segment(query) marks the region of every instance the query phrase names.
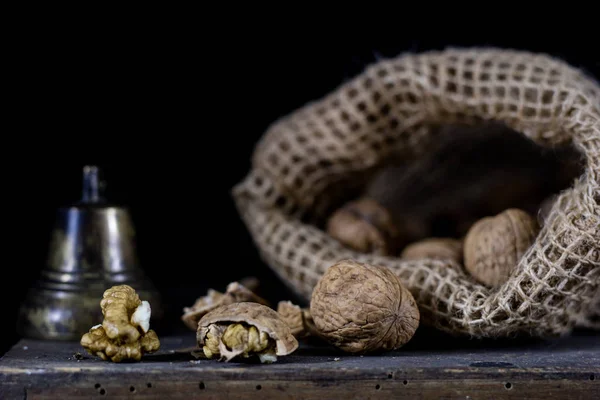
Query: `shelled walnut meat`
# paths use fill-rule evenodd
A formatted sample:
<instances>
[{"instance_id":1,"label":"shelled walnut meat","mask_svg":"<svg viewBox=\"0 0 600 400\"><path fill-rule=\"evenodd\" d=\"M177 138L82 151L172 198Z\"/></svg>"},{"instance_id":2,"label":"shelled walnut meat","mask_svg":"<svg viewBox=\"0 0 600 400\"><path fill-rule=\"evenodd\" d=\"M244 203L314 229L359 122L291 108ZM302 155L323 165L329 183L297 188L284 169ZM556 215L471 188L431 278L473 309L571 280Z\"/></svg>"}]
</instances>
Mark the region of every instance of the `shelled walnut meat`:
<instances>
[{"instance_id":1,"label":"shelled walnut meat","mask_svg":"<svg viewBox=\"0 0 600 400\"><path fill-rule=\"evenodd\" d=\"M411 244L405 247L400 256L402 259L409 260L416 260L428 258L431 259L452 260L461 265L463 258L463 245L462 240L451 238L428 238Z\"/></svg>"},{"instance_id":2,"label":"shelled walnut meat","mask_svg":"<svg viewBox=\"0 0 600 400\"><path fill-rule=\"evenodd\" d=\"M277 361L277 357L292 354L298 347L298 341L293 335L290 328L275 310L261 304L250 302L240 302L219 307L204 315L199 322L196 336L197 342L202 351L203 356L209 359L217 359L221 361L230 361L235 359L257 357L261 363L272 363Z\"/></svg>"},{"instance_id":3,"label":"shelled walnut meat","mask_svg":"<svg viewBox=\"0 0 600 400\"><path fill-rule=\"evenodd\" d=\"M193 306L183 308L184 313L181 319L190 330L196 331L198 327L198 322L204 315L220 306L227 305L239 302L254 302L268 306L270 305L266 300L255 294L251 289L259 284L254 280L243 280L240 282L231 282L227 287L225 293L222 293L213 289L209 289L207 295L197 299Z\"/></svg>"},{"instance_id":4,"label":"shelled walnut meat","mask_svg":"<svg viewBox=\"0 0 600 400\"><path fill-rule=\"evenodd\" d=\"M497 287L505 283L518 264L521 258L534 242L539 230L536 219L528 213L522 210L512 208L504 211L494 216L482 218L473 225L467 234L464 247L464 264L467 271L479 282L490 287Z\"/></svg>"},{"instance_id":5,"label":"shelled walnut meat","mask_svg":"<svg viewBox=\"0 0 600 400\"><path fill-rule=\"evenodd\" d=\"M104 319L102 323L91 328L89 332L83 335L80 342L87 352L103 359L118 362L127 360L140 361L143 355L147 353L152 353L158 350L160 346L160 342L156 333L150 328L151 308L147 301L141 301L138 295L133 288L127 285L117 285L106 290L100 303Z\"/></svg>"},{"instance_id":6,"label":"shelled walnut meat","mask_svg":"<svg viewBox=\"0 0 600 400\"><path fill-rule=\"evenodd\" d=\"M364 264L348 259L340 261L328 268L315 287L311 299L310 310L314 323L322 338L346 352L355 353L394 350L403 346L411 339L419 326L420 312L412 295L402 284L397 276L387 267Z\"/></svg>"},{"instance_id":7,"label":"shelled walnut meat","mask_svg":"<svg viewBox=\"0 0 600 400\"><path fill-rule=\"evenodd\" d=\"M327 233L344 245L357 251L382 255L389 255L395 253L395 245L397 238L397 230L388 211L382 206L374 200L366 197L348 203L339 209L328 219L327 226Z\"/></svg>"}]
</instances>

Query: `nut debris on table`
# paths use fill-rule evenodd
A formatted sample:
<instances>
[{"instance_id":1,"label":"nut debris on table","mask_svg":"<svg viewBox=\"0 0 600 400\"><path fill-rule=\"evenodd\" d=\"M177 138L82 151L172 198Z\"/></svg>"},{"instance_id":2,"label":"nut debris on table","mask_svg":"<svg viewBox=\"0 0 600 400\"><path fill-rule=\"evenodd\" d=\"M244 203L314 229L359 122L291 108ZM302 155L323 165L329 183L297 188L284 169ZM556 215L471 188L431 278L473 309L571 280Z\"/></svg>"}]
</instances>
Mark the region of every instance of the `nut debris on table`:
<instances>
[{"instance_id":1,"label":"nut debris on table","mask_svg":"<svg viewBox=\"0 0 600 400\"><path fill-rule=\"evenodd\" d=\"M277 312L283 320L290 328L294 336L299 339L311 336L314 337L319 337L320 335L314 324L309 308L302 308L299 306L294 304L290 301L280 301L278 304Z\"/></svg>"},{"instance_id":2,"label":"nut debris on table","mask_svg":"<svg viewBox=\"0 0 600 400\"><path fill-rule=\"evenodd\" d=\"M221 306L227 305L239 302L254 302L269 306L269 302L257 295L252 290L258 286L258 281L254 278L248 278L229 283L224 294L213 289L209 289L207 295L199 298L196 301L191 307L186 307L183 309L184 313L181 318L184 323L190 330L195 331L198 329L198 323L201 318L209 312Z\"/></svg>"}]
</instances>

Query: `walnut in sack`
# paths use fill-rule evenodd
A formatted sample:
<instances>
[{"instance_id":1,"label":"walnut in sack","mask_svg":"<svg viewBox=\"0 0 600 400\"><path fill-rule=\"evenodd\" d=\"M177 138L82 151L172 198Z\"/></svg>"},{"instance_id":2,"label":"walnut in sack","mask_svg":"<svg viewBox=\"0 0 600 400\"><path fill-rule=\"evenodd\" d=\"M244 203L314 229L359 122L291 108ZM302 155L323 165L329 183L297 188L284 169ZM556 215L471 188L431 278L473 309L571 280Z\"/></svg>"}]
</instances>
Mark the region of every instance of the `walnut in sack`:
<instances>
[{"instance_id":1,"label":"walnut in sack","mask_svg":"<svg viewBox=\"0 0 600 400\"><path fill-rule=\"evenodd\" d=\"M270 305L266 300L255 294L251 289L259 284L254 280L243 280L239 282L231 282L227 287L225 293L222 293L213 289L209 289L207 295L197 299L193 306L183 308L184 313L181 319L190 330L196 331L198 327L198 321L209 312L220 306L241 302L254 302L268 306Z\"/></svg>"},{"instance_id":2,"label":"walnut in sack","mask_svg":"<svg viewBox=\"0 0 600 400\"><path fill-rule=\"evenodd\" d=\"M313 290L310 307L312 317L321 337L344 351L354 353L394 350L400 348L412 338L420 323L420 312L413 296L402 284L397 276L387 267L359 263L353 260L341 260L327 269Z\"/></svg>"},{"instance_id":3,"label":"walnut in sack","mask_svg":"<svg viewBox=\"0 0 600 400\"><path fill-rule=\"evenodd\" d=\"M89 332L82 336L80 343L88 353L113 362L119 362L127 360L140 361L143 355L147 353L152 353L158 350L161 345L157 335L149 326L151 314L150 304L146 301L141 301L138 295L133 288L127 285L117 285L106 290L100 303L104 319L102 323L91 328Z\"/></svg>"},{"instance_id":4,"label":"walnut in sack","mask_svg":"<svg viewBox=\"0 0 600 400\"><path fill-rule=\"evenodd\" d=\"M327 221L327 233L334 238L346 246L361 252L383 255L388 255L393 254L395 250L398 231L387 209L374 200L366 197L348 203L336 211Z\"/></svg>"},{"instance_id":5,"label":"walnut in sack","mask_svg":"<svg viewBox=\"0 0 600 400\"><path fill-rule=\"evenodd\" d=\"M289 326L284 322L276 311L264 305L251 302L239 302L220 307L209 312L200 319L196 336L198 344L204 357L221 361L229 361L239 358L258 357L261 363L271 363L277 361L277 357L292 354L298 347L298 341L293 335Z\"/></svg>"},{"instance_id":6,"label":"walnut in sack","mask_svg":"<svg viewBox=\"0 0 600 400\"><path fill-rule=\"evenodd\" d=\"M402 258L406 260L417 260L426 258L433 259L443 259L455 261L456 263L461 264L463 257L463 244L461 240L452 238L428 238L411 244L405 247L400 256Z\"/></svg>"},{"instance_id":7,"label":"walnut in sack","mask_svg":"<svg viewBox=\"0 0 600 400\"><path fill-rule=\"evenodd\" d=\"M496 288L506 282L521 258L534 242L539 230L536 219L523 210L512 208L494 216L482 218L473 225L465 237L464 254L465 268L476 280L485 285Z\"/></svg>"}]
</instances>

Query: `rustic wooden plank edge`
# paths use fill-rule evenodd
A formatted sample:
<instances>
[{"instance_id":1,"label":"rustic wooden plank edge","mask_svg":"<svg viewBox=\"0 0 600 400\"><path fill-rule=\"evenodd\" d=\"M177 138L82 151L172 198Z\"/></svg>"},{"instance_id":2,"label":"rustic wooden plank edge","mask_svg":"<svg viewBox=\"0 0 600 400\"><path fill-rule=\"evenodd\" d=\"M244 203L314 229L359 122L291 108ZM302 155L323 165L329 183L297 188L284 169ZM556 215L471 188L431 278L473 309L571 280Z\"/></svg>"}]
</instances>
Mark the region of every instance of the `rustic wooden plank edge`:
<instances>
[{"instance_id":1,"label":"rustic wooden plank edge","mask_svg":"<svg viewBox=\"0 0 600 400\"><path fill-rule=\"evenodd\" d=\"M41 380L7 382L3 380L1 394L3 399L16 398L86 398L95 397L126 398L133 395L137 398L274 398L324 399L329 398L440 398L524 398L533 399L576 398L587 399L600 398L600 381L593 379L583 371L567 373L556 372L552 374L525 372L489 374L471 372L461 376L459 372L438 377L424 371L412 371L406 374L398 374L390 378L383 376L379 379L332 379L326 376L319 379L271 379L267 377L259 380L237 379L233 376L217 376L213 374L201 374L174 379L161 373L129 376L125 379L117 376L72 374L53 374Z\"/></svg>"},{"instance_id":2,"label":"rustic wooden plank edge","mask_svg":"<svg viewBox=\"0 0 600 400\"><path fill-rule=\"evenodd\" d=\"M543 399L566 398L600 398L600 337L588 336L565 342L544 344L537 347L481 348L461 348L446 350L413 347L402 351L376 356L348 356L324 347L313 347L302 344L298 352L271 365L247 363L222 363L212 360L197 360L190 355L190 337L165 338L163 347L159 353L145 357L140 363L113 364L83 353L77 343L62 343L22 340L0 360L0 399L62 398L242 398L264 399L279 398L325 399L332 398L459 398L463 399L494 398L520 398Z\"/></svg>"}]
</instances>

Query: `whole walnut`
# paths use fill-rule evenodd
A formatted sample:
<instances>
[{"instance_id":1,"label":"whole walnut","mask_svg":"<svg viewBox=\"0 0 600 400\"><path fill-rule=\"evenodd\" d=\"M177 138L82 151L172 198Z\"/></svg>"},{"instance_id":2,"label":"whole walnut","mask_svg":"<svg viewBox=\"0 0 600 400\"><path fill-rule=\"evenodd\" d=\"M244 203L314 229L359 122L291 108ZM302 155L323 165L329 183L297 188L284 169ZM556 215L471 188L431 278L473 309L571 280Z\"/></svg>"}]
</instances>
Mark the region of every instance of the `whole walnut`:
<instances>
[{"instance_id":1,"label":"whole walnut","mask_svg":"<svg viewBox=\"0 0 600 400\"><path fill-rule=\"evenodd\" d=\"M315 326L322 338L346 352L359 353L393 350L400 348L412 338L419 325L420 313L412 294L404 287L397 276L387 267L364 264L346 258L328 268L313 290L310 306L310 312Z\"/></svg>"},{"instance_id":2,"label":"whole walnut","mask_svg":"<svg viewBox=\"0 0 600 400\"><path fill-rule=\"evenodd\" d=\"M520 209L510 208L497 215L480 219L471 227L465 239L464 250L464 265L467 271L479 282L490 287L497 287L506 282L521 258L534 242L539 230L536 219L528 213Z\"/></svg>"},{"instance_id":3,"label":"whole walnut","mask_svg":"<svg viewBox=\"0 0 600 400\"><path fill-rule=\"evenodd\" d=\"M346 246L360 252L382 255L390 255L394 253L397 241L398 231L387 209L371 198L364 197L357 200L349 202L335 212L327 221L327 233Z\"/></svg>"},{"instance_id":4,"label":"whole walnut","mask_svg":"<svg viewBox=\"0 0 600 400\"><path fill-rule=\"evenodd\" d=\"M447 259L452 260L460 264L463 258L463 244L461 240L452 238L428 238L411 244L404 248L400 256L402 259L409 260L416 260L428 258L433 259Z\"/></svg>"}]
</instances>

